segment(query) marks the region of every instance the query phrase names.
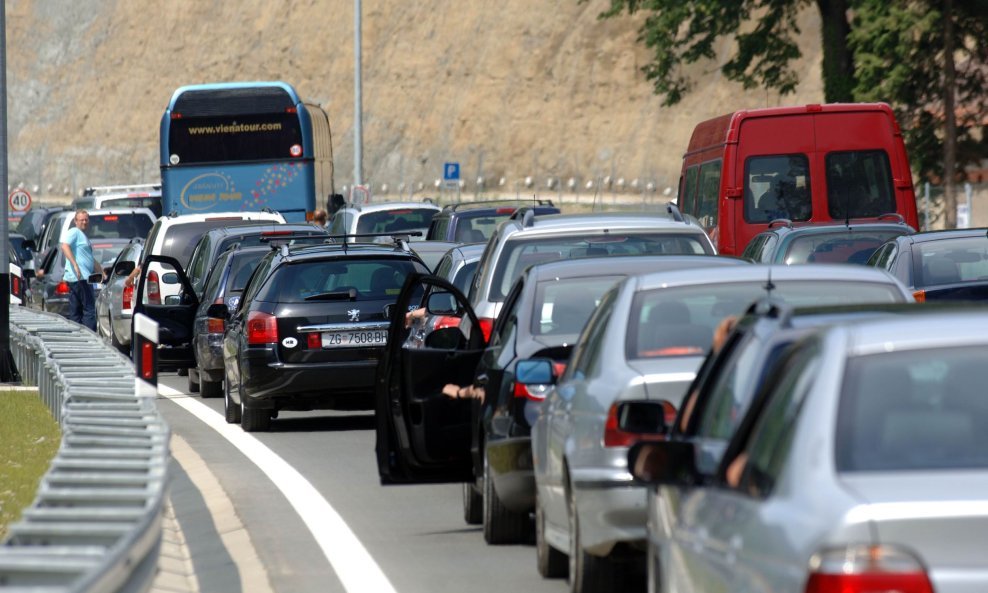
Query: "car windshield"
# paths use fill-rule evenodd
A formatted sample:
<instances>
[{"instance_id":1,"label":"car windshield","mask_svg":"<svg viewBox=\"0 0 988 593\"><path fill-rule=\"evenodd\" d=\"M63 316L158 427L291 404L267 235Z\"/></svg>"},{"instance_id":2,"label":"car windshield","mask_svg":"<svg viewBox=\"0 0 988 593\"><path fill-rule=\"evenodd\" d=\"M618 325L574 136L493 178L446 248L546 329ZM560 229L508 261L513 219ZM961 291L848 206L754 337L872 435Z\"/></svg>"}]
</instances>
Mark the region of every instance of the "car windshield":
<instances>
[{"instance_id":1,"label":"car windshield","mask_svg":"<svg viewBox=\"0 0 988 593\"><path fill-rule=\"evenodd\" d=\"M836 447L837 471L849 472L870 471L914 471L952 469L988 469L988 433L984 429L988 420L988 406L984 397L984 387L988 382L988 346L968 347L959 348L932 348L875 354L851 358L847 364L838 412Z\"/></svg>"},{"instance_id":2,"label":"car windshield","mask_svg":"<svg viewBox=\"0 0 988 593\"><path fill-rule=\"evenodd\" d=\"M988 281L988 241L984 236L946 239L915 243L914 248L919 252L919 260L916 264L917 287L926 287L977 281Z\"/></svg>"},{"instance_id":3,"label":"car windshield","mask_svg":"<svg viewBox=\"0 0 988 593\"><path fill-rule=\"evenodd\" d=\"M489 299L496 302L503 301L512 285L527 267L534 264L566 259L639 255L662 255L705 254L706 250L702 233L612 232L607 234L587 236L586 234L538 239L516 239L507 241L496 263Z\"/></svg>"},{"instance_id":4,"label":"car windshield","mask_svg":"<svg viewBox=\"0 0 988 593\"><path fill-rule=\"evenodd\" d=\"M603 294L622 278L621 276L596 276L589 278L575 278L540 282L536 289L534 311L531 330L533 335L562 335L579 334L599 302Z\"/></svg>"},{"instance_id":5,"label":"car windshield","mask_svg":"<svg viewBox=\"0 0 988 593\"><path fill-rule=\"evenodd\" d=\"M628 360L672 356L700 356L710 348L714 330L723 317L742 314L750 303L766 295L765 280L656 289L639 292L633 300L627 333L626 352ZM825 280L773 281L772 298L796 307L845 304L882 303L902 302L904 297L893 283Z\"/></svg>"},{"instance_id":6,"label":"car windshield","mask_svg":"<svg viewBox=\"0 0 988 593\"><path fill-rule=\"evenodd\" d=\"M370 212L360 215L357 220L356 233L378 233L420 230L424 231L428 228L433 216L437 213L436 209L418 208L399 208L399 209Z\"/></svg>"},{"instance_id":7,"label":"car windshield","mask_svg":"<svg viewBox=\"0 0 988 593\"><path fill-rule=\"evenodd\" d=\"M888 229L878 230L861 230L808 233L792 238L784 259L786 264L807 263L848 263L865 264L873 252L887 240L905 234L908 230L904 228L900 231Z\"/></svg>"},{"instance_id":8,"label":"car windshield","mask_svg":"<svg viewBox=\"0 0 988 593\"><path fill-rule=\"evenodd\" d=\"M297 303L315 300L347 300L351 289L355 289L355 301L385 299L396 300L407 275L416 270L411 259L361 259L350 257L316 261L304 261L281 266L269 282L271 286L278 287L279 294L277 301L284 303Z\"/></svg>"}]
</instances>

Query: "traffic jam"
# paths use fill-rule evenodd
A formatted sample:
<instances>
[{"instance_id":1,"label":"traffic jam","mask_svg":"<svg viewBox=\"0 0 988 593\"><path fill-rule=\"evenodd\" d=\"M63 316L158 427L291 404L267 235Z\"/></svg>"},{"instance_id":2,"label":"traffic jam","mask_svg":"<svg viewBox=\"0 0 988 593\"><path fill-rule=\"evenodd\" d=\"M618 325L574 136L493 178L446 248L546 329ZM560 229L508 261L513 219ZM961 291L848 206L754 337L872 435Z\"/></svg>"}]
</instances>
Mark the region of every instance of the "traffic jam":
<instances>
[{"instance_id":1,"label":"traffic jam","mask_svg":"<svg viewBox=\"0 0 988 593\"><path fill-rule=\"evenodd\" d=\"M9 253L23 275L11 287L24 306L58 313L84 324L124 355L131 356L134 315L143 314L159 323L158 369L186 377L189 394L221 400L224 420L250 434L273 431L284 412L372 411L380 485L462 484L462 517L490 545L534 543L533 565L544 579L565 579L573 593L639 589L653 591L957 592L988 589L985 556L988 546L988 404L981 391L988 382L988 229L921 231L899 124L885 104L812 105L746 110L697 124L685 153L676 200L637 211L572 212L547 200L352 202L330 198L326 220L318 221L313 203L280 202L274 190L235 202L201 189L194 199L184 193L209 162L208 151L224 137L189 134L196 126L219 125L209 86L179 88L165 116L174 126L163 150L162 185L93 188L70 208L34 208L21 218ZM279 154L307 157L314 130L285 125L268 147L240 157L246 163ZM304 104L280 82L263 88L266 103ZM91 245L89 273L66 238L81 229ZM73 292L80 283L92 289L91 306ZM628 574L644 575L629 586L616 586ZM331 188L315 187L309 195L332 196Z\"/></svg>"}]
</instances>

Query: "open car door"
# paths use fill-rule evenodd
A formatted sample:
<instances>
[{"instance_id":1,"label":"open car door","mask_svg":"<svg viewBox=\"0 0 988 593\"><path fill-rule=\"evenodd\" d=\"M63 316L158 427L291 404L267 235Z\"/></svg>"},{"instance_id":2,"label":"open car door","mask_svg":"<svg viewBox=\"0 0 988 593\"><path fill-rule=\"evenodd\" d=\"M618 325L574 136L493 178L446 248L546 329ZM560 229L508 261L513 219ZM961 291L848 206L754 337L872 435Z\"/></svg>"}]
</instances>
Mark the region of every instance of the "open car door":
<instances>
[{"instance_id":1,"label":"open car door","mask_svg":"<svg viewBox=\"0 0 988 593\"><path fill-rule=\"evenodd\" d=\"M387 346L380 363L376 395L377 443L376 447L379 473L382 484L400 484L474 481L470 452L472 407L480 402L472 399L456 399L443 394L443 387L449 384L463 387L472 385L477 365L485 348L485 341L477 319L467 300L453 285L438 277L412 274L407 279L392 312ZM410 324L406 329L406 312L410 313Z\"/></svg>"},{"instance_id":2,"label":"open car door","mask_svg":"<svg viewBox=\"0 0 988 593\"><path fill-rule=\"evenodd\" d=\"M161 255L147 255L144 259L135 294L134 316L140 313L151 318L159 324L158 370L171 370L196 367L193 348L194 322L199 303L193 288L180 263L173 257ZM162 303L157 282L181 284L181 293L176 296L169 296ZM152 278L148 280L150 263L157 262L167 271L163 273L151 272Z\"/></svg>"}]
</instances>

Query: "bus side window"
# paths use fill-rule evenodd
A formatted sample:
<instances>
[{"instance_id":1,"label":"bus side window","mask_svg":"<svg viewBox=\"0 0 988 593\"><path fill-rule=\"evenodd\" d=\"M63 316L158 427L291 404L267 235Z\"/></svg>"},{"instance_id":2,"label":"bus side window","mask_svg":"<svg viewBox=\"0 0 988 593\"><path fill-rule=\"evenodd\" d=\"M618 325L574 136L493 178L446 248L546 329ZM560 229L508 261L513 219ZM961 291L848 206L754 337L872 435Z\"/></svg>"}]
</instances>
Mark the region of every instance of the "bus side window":
<instances>
[{"instance_id":1,"label":"bus side window","mask_svg":"<svg viewBox=\"0 0 988 593\"><path fill-rule=\"evenodd\" d=\"M699 166L693 166L686 169L685 179L685 183L682 195L683 195L681 211L682 213L696 216L696 208L695 197Z\"/></svg>"},{"instance_id":2,"label":"bus side window","mask_svg":"<svg viewBox=\"0 0 988 593\"><path fill-rule=\"evenodd\" d=\"M718 219L718 203L721 174L721 160L716 160L704 164L700 167L697 199L696 216L703 227L708 228L716 226Z\"/></svg>"}]
</instances>

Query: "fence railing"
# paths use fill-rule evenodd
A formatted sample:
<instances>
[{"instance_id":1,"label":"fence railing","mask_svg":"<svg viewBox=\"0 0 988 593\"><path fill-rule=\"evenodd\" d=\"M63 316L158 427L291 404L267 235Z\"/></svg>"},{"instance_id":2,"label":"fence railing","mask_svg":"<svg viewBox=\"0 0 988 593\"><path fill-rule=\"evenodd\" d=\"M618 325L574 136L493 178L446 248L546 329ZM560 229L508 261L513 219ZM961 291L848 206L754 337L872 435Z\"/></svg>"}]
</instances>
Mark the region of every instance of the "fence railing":
<instances>
[{"instance_id":1,"label":"fence railing","mask_svg":"<svg viewBox=\"0 0 988 593\"><path fill-rule=\"evenodd\" d=\"M0 590L79 593L147 591L156 573L161 540L161 517L168 476L170 430L159 414L152 397L139 396L135 390L134 368L131 361L103 343L94 333L57 315L10 307L11 349L23 383L37 385L42 399L63 429L62 443L38 489L35 501L11 527L0 547Z\"/></svg>"}]
</instances>

